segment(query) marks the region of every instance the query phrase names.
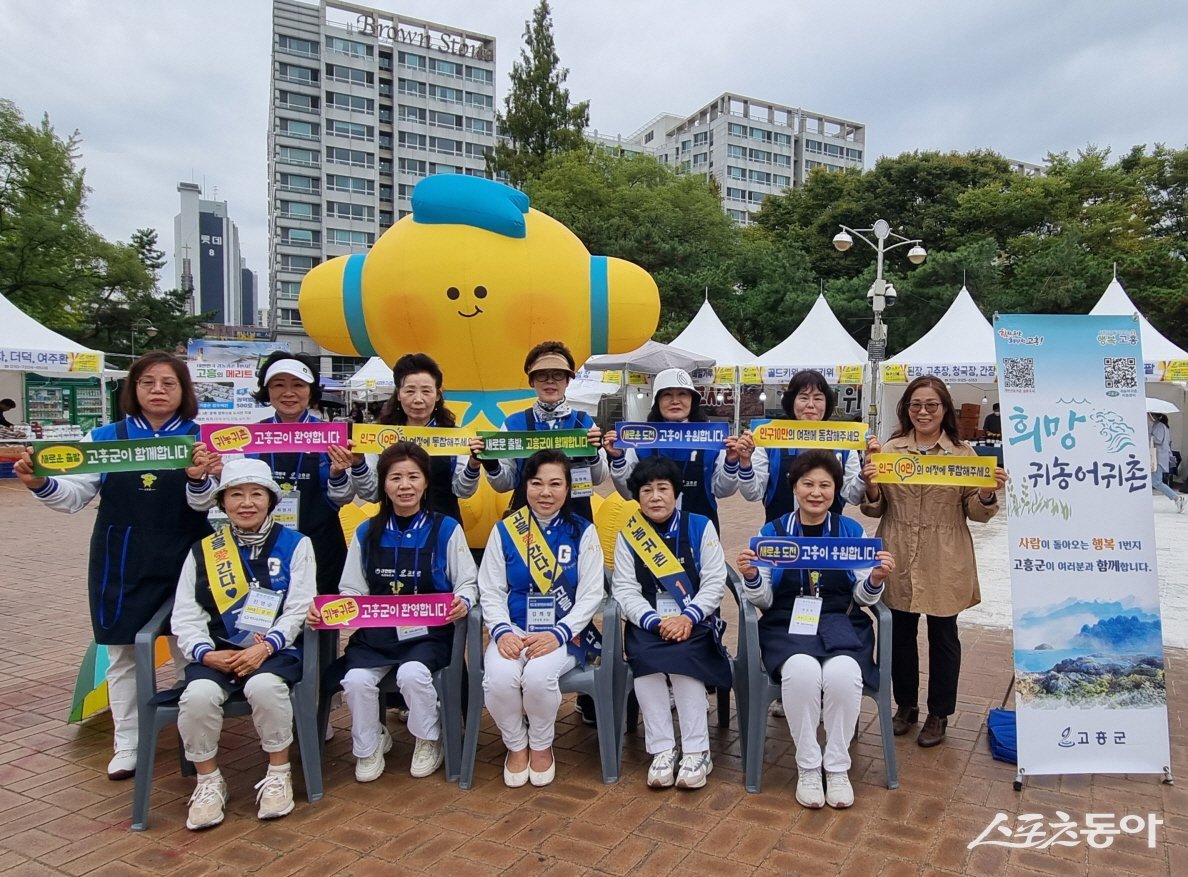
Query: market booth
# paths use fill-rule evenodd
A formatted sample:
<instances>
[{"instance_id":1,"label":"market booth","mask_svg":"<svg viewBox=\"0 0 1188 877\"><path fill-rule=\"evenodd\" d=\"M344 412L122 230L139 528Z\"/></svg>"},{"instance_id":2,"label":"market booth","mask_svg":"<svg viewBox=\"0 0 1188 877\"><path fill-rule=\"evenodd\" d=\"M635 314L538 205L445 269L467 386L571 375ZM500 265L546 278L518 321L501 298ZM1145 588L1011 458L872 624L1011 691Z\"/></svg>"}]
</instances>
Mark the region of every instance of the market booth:
<instances>
[{"instance_id":1,"label":"market booth","mask_svg":"<svg viewBox=\"0 0 1188 877\"><path fill-rule=\"evenodd\" d=\"M50 330L15 306L5 296L0 296L0 398L12 398L18 407L7 416L10 421L20 421L41 426L74 426L85 432L106 420L106 405L102 384L104 355Z\"/></svg>"},{"instance_id":2,"label":"market booth","mask_svg":"<svg viewBox=\"0 0 1188 877\"><path fill-rule=\"evenodd\" d=\"M812 308L798 327L782 342L758 357L766 396L766 409L779 413L781 396L790 379L798 370L811 369L821 372L829 383L836 386L838 398L837 415L850 419L861 418L861 389L865 372L866 351L842 326L823 295L819 295Z\"/></svg>"},{"instance_id":3,"label":"market booth","mask_svg":"<svg viewBox=\"0 0 1188 877\"><path fill-rule=\"evenodd\" d=\"M996 379L994 333L992 326L978 308L964 284L950 307L933 328L915 343L882 364L879 421L879 438L886 439L896 427L895 409L908 383L921 375L932 374L945 381L952 396L963 438L974 439L991 407L998 399Z\"/></svg>"}]
</instances>

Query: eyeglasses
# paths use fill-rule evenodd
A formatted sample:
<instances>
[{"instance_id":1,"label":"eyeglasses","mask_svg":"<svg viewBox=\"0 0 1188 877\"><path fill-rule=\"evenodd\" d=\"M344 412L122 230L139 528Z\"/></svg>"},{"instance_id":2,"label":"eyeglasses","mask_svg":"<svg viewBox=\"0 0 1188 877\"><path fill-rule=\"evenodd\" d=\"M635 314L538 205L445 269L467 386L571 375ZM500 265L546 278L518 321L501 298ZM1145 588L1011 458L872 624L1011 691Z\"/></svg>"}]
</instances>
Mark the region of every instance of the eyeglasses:
<instances>
[{"instance_id":1,"label":"eyeglasses","mask_svg":"<svg viewBox=\"0 0 1188 877\"><path fill-rule=\"evenodd\" d=\"M170 380L156 381L152 379L140 379L136 384L138 388L146 391L150 391L158 387L167 392L171 392L178 389L180 385L178 381L174 380Z\"/></svg>"},{"instance_id":2,"label":"eyeglasses","mask_svg":"<svg viewBox=\"0 0 1188 877\"><path fill-rule=\"evenodd\" d=\"M924 411L930 413L934 413L941 407L941 403L934 401L926 402L913 402L908 405L908 410L913 413L917 413Z\"/></svg>"},{"instance_id":3,"label":"eyeglasses","mask_svg":"<svg viewBox=\"0 0 1188 877\"><path fill-rule=\"evenodd\" d=\"M564 381L569 378L569 374L561 370L539 370L532 373L532 380L557 383Z\"/></svg>"}]
</instances>

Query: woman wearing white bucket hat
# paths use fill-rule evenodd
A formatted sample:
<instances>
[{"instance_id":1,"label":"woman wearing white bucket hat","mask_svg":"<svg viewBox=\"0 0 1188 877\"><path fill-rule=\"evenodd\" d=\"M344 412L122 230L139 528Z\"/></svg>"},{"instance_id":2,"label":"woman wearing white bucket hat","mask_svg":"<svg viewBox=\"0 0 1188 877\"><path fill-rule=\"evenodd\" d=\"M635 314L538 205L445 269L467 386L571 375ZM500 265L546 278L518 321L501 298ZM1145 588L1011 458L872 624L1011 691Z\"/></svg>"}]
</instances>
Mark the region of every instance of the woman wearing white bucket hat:
<instances>
[{"instance_id":1,"label":"woman wearing white bucket hat","mask_svg":"<svg viewBox=\"0 0 1188 877\"><path fill-rule=\"evenodd\" d=\"M639 459L656 454L671 457L682 469L682 489L678 504L681 510L702 515L710 519L716 531L720 529L717 510L717 500L733 495L738 489L739 456L735 446L738 440L732 436L728 437L725 451L632 449L616 447L617 433L612 430L605 434L603 444L610 461L610 474L615 487L624 498L631 498L628 480ZM671 367L658 373L653 382L653 405L648 415L648 422L705 422L709 419L701 410L701 397L687 371Z\"/></svg>"},{"instance_id":2,"label":"woman wearing white bucket hat","mask_svg":"<svg viewBox=\"0 0 1188 877\"><path fill-rule=\"evenodd\" d=\"M310 539L273 521L272 513L283 494L264 461L242 457L227 458L215 499L228 516L229 526L198 542L187 557L179 580L171 624L181 650L192 662L185 668L186 686L181 696L178 727L186 756L197 767L198 777L186 824L192 831L221 823L228 792L216 761L223 720L223 702L240 690L252 707L252 718L269 761L268 773L257 786L260 820L285 816L294 808L288 752L294 735L289 686L300 679L302 668L300 633L315 592L316 567Z\"/></svg>"}]
</instances>

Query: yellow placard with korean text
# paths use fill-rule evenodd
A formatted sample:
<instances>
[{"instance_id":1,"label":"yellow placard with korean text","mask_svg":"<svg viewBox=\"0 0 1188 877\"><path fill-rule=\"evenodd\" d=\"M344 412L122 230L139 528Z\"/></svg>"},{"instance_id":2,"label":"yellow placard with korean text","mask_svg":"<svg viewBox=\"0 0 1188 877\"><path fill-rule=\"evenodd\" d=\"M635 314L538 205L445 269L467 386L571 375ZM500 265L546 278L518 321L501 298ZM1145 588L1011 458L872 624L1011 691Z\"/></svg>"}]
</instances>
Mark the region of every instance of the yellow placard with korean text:
<instances>
[{"instance_id":1,"label":"yellow placard with korean text","mask_svg":"<svg viewBox=\"0 0 1188 877\"><path fill-rule=\"evenodd\" d=\"M1172 360L1168 361L1160 361L1158 364L1161 376L1160 380L1165 381L1188 381L1188 360Z\"/></svg>"},{"instance_id":2,"label":"yellow placard with korean text","mask_svg":"<svg viewBox=\"0 0 1188 877\"><path fill-rule=\"evenodd\" d=\"M616 384L621 386L623 381L623 372L620 370L614 370L612 371L604 371L601 378L602 382Z\"/></svg>"},{"instance_id":3,"label":"yellow placard with korean text","mask_svg":"<svg viewBox=\"0 0 1188 877\"><path fill-rule=\"evenodd\" d=\"M887 453L879 453L869 456L878 471L873 482L883 484L941 485L985 488L996 486L994 471L998 461L993 457L941 455L918 455Z\"/></svg>"},{"instance_id":4,"label":"yellow placard with korean text","mask_svg":"<svg viewBox=\"0 0 1188 877\"><path fill-rule=\"evenodd\" d=\"M864 366L860 365L839 365L837 368L837 383L845 385L858 385L863 383L864 370Z\"/></svg>"},{"instance_id":5,"label":"yellow placard with korean text","mask_svg":"<svg viewBox=\"0 0 1188 877\"><path fill-rule=\"evenodd\" d=\"M900 383L905 384L908 382L907 373L907 365L903 364L882 363L882 378L883 383Z\"/></svg>"},{"instance_id":6,"label":"yellow placard with korean text","mask_svg":"<svg viewBox=\"0 0 1188 877\"><path fill-rule=\"evenodd\" d=\"M648 386L648 376L646 373L634 372L627 372L627 383L631 386Z\"/></svg>"},{"instance_id":7,"label":"yellow placard with korean text","mask_svg":"<svg viewBox=\"0 0 1188 877\"><path fill-rule=\"evenodd\" d=\"M455 428L421 427L376 424L354 424L352 428L353 452L358 453L381 453L386 448L399 441L408 441L418 444L431 456L467 456L470 452L470 440L477 436L477 432L471 429Z\"/></svg>"},{"instance_id":8,"label":"yellow placard with korean text","mask_svg":"<svg viewBox=\"0 0 1188 877\"><path fill-rule=\"evenodd\" d=\"M752 432L756 446L776 448L818 448L865 450L868 431L866 424L828 421L809 421L773 420L762 424L752 425Z\"/></svg>"},{"instance_id":9,"label":"yellow placard with korean text","mask_svg":"<svg viewBox=\"0 0 1188 877\"><path fill-rule=\"evenodd\" d=\"M763 383L763 369L758 366L744 366L740 368L741 376L741 383L745 385L759 385Z\"/></svg>"},{"instance_id":10,"label":"yellow placard with korean text","mask_svg":"<svg viewBox=\"0 0 1188 877\"><path fill-rule=\"evenodd\" d=\"M102 354L98 353L71 353L69 356L69 371L77 373L97 374L102 371Z\"/></svg>"},{"instance_id":11,"label":"yellow placard with korean text","mask_svg":"<svg viewBox=\"0 0 1188 877\"><path fill-rule=\"evenodd\" d=\"M733 385L736 381L736 371L735 367L715 367L713 371L714 375L713 381L714 385Z\"/></svg>"}]
</instances>

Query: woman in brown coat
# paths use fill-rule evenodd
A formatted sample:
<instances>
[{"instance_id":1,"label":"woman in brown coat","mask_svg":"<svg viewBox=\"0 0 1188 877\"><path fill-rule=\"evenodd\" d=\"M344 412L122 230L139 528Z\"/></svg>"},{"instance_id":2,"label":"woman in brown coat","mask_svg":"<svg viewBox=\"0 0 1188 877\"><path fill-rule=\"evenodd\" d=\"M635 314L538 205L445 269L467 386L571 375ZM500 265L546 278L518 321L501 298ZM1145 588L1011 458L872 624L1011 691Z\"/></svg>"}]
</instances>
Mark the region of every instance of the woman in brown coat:
<instances>
[{"instance_id":1,"label":"woman in brown coat","mask_svg":"<svg viewBox=\"0 0 1188 877\"><path fill-rule=\"evenodd\" d=\"M919 666L917 631L920 613L927 616L929 652L928 716L916 742L923 747L935 746L943 740L949 716L955 711L961 656L956 614L981 602L974 549L966 518L985 523L998 512L997 493L989 488L931 485L874 484L875 466L868 462L863 471L867 498L860 508L865 515L881 518L877 534L900 563L887 583L884 601L892 611L892 689L898 708L894 718L894 734L905 735L918 720ZM952 400L944 381L928 374L911 381L897 407L898 427L881 450L890 453L974 456L972 447L960 440ZM1006 483L1006 471L998 467L994 472L998 489Z\"/></svg>"}]
</instances>

